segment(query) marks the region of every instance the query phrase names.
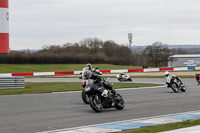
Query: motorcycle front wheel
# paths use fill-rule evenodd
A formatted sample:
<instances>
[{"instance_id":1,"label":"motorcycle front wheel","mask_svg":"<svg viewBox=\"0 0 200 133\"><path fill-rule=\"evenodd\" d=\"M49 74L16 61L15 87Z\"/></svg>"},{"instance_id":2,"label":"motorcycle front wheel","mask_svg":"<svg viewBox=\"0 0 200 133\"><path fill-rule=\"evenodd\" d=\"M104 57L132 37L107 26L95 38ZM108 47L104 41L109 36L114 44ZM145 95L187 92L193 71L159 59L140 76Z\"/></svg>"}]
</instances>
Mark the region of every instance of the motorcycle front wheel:
<instances>
[{"instance_id":1,"label":"motorcycle front wheel","mask_svg":"<svg viewBox=\"0 0 200 133\"><path fill-rule=\"evenodd\" d=\"M177 93L179 91L177 86L176 83L171 83L171 87L174 92Z\"/></svg>"},{"instance_id":2,"label":"motorcycle front wheel","mask_svg":"<svg viewBox=\"0 0 200 133\"><path fill-rule=\"evenodd\" d=\"M117 93L115 97L116 97L115 104L115 108L118 110L122 110L124 107L124 101L121 95Z\"/></svg>"},{"instance_id":3,"label":"motorcycle front wheel","mask_svg":"<svg viewBox=\"0 0 200 133\"><path fill-rule=\"evenodd\" d=\"M97 94L95 95L93 95L89 97L89 103L92 109L96 112L102 112L103 108L103 105L101 101L101 96Z\"/></svg>"},{"instance_id":4,"label":"motorcycle front wheel","mask_svg":"<svg viewBox=\"0 0 200 133\"><path fill-rule=\"evenodd\" d=\"M85 92L84 89L81 94L82 98L82 100L83 100L85 104L89 104L89 100L88 96Z\"/></svg>"}]
</instances>

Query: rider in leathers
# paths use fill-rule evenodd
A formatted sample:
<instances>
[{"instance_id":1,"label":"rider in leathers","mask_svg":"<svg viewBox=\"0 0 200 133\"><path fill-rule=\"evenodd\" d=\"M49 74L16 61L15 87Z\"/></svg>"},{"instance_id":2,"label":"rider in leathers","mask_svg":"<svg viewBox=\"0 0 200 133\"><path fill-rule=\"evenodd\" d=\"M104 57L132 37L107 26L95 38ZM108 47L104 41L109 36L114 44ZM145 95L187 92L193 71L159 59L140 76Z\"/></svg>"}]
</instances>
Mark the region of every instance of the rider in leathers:
<instances>
[{"instance_id":1,"label":"rider in leathers","mask_svg":"<svg viewBox=\"0 0 200 133\"><path fill-rule=\"evenodd\" d=\"M183 85L182 81L175 75L172 74L167 71L165 73L165 77L172 76L172 78L174 78L180 81L181 85ZM170 87L170 83L169 85L166 81L167 87Z\"/></svg>"},{"instance_id":2,"label":"rider in leathers","mask_svg":"<svg viewBox=\"0 0 200 133\"><path fill-rule=\"evenodd\" d=\"M92 79L96 82L93 83L100 85L98 86L102 86L102 84L105 88L111 90L115 95L115 91L111 88L113 88L113 86L114 85L110 84L103 79L105 78L103 78L97 74L93 73L90 71L85 71L84 73L84 77L87 79ZM102 94L103 92L105 90L102 90Z\"/></svg>"},{"instance_id":3,"label":"rider in leathers","mask_svg":"<svg viewBox=\"0 0 200 133\"><path fill-rule=\"evenodd\" d=\"M83 79L84 77L84 72L88 70L92 71L90 70L92 70L92 66L89 62L88 64L86 64L81 73L82 73L81 77L78 79Z\"/></svg>"}]
</instances>

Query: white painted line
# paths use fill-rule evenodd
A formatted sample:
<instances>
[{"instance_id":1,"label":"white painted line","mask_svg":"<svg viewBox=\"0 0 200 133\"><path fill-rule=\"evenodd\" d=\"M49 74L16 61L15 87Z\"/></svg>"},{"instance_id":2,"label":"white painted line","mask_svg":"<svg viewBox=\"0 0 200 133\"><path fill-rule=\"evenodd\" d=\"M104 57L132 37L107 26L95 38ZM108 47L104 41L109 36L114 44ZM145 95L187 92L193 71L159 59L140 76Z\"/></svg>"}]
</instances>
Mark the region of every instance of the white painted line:
<instances>
[{"instance_id":1,"label":"white painted line","mask_svg":"<svg viewBox=\"0 0 200 133\"><path fill-rule=\"evenodd\" d=\"M161 118L154 118L145 120L134 121L136 122L145 123L158 124L165 124L170 123L181 122L182 120L175 119Z\"/></svg>"},{"instance_id":2,"label":"white painted line","mask_svg":"<svg viewBox=\"0 0 200 133\"><path fill-rule=\"evenodd\" d=\"M82 91L67 91L65 92L51 92L54 94L62 94L71 93L75 93L79 92L80 93Z\"/></svg>"},{"instance_id":3,"label":"white painted line","mask_svg":"<svg viewBox=\"0 0 200 133\"><path fill-rule=\"evenodd\" d=\"M188 114L199 115L200 115L200 112L193 112L191 113Z\"/></svg>"},{"instance_id":4,"label":"white painted line","mask_svg":"<svg viewBox=\"0 0 200 133\"><path fill-rule=\"evenodd\" d=\"M72 130L68 131L64 131L58 132L56 133L105 133L108 132L106 133L110 132L108 133L115 132L119 132L122 130L112 129L99 128L95 127L87 127L85 128Z\"/></svg>"},{"instance_id":5,"label":"white painted line","mask_svg":"<svg viewBox=\"0 0 200 133\"><path fill-rule=\"evenodd\" d=\"M159 86L145 87L131 88L126 88L116 89L116 91L119 90L135 90L144 89L153 88L157 88L166 87L166 85L162 85L164 86ZM75 93L79 92L79 93L82 91L67 91L65 92L52 92L52 94L62 94L71 93Z\"/></svg>"},{"instance_id":6,"label":"white painted line","mask_svg":"<svg viewBox=\"0 0 200 133\"><path fill-rule=\"evenodd\" d=\"M166 85L162 85L164 86L155 86L149 87L145 87L131 88L127 88L115 89L118 90L135 90L144 89L153 88L157 88L166 87Z\"/></svg>"}]
</instances>

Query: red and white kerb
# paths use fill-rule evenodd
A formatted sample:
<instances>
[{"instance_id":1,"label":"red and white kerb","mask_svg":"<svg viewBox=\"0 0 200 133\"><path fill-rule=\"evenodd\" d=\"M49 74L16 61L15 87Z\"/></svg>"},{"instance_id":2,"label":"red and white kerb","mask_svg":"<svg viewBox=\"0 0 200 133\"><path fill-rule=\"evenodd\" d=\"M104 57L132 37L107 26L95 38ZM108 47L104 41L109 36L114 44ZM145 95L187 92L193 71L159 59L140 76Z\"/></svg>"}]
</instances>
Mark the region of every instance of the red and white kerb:
<instances>
[{"instance_id":1,"label":"red and white kerb","mask_svg":"<svg viewBox=\"0 0 200 133\"><path fill-rule=\"evenodd\" d=\"M0 53L9 53L9 15L8 4L8 0L0 0Z\"/></svg>"}]
</instances>

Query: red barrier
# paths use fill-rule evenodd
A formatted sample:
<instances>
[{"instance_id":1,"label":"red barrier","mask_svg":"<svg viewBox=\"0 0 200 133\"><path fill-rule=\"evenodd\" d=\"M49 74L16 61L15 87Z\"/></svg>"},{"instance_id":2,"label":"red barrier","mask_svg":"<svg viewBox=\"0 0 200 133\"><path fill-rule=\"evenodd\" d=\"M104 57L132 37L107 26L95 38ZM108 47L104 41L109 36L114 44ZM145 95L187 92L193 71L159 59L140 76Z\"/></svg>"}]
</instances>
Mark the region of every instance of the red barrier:
<instances>
[{"instance_id":1,"label":"red barrier","mask_svg":"<svg viewBox=\"0 0 200 133\"><path fill-rule=\"evenodd\" d=\"M100 70L100 72L105 73L111 73L111 70Z\"/></svg>"},{"instance_id":2,"label":"red barrier","mask_svg":"<svg viewBox=\"0 0 200 133\"><path fill-rule=\"evenodd\" d=\"M175 69L173 68L159 68L159 71L173 71Z\"/></svg>"},{"instance_id":3,"label":"red barrier","mask_svg":"<svg viewBox=\"0 0 200 133\"><path fill-rule=\"evenodd\" d=\"M62 72L55 72L55 75L61 75L74 74L74 71L66 71Z\"/></svg>"},{"instance_id":4,"label":"red barrier","mask_svg":"<svg viewBox=\"0 0 200 133\"><path fill-rule=\"evenodd\" d=\"M9 53L9 19L8 0L0 0L0 53L5 54Z\"/></svg>"},{"instance_id":5,"label":"red barrier","mask_svg":"<svg viewBox=\"0 0 200 133\"><path fill-rule=\"evenodd\" d=\"M143 72L145 70L141 69L128 69L128 72Z\"/></svg>"},{"instance_id":6,"label":"red barrier","mask_svg":"<svg viewBox=\"0 0 200 133\"><path fill-rule=\"evenodd\" d=\"M8 0L0 0L0 8L8 8Z\"/></svg>"},{"instance_id":7,"label":"red barrier","mask_svg":"<svg viewBox=\"0 0 200 133\"><path fill-rule=\"evenodd\" d=\"M33 76L33 73L12 73L12 76Z\"/></svg>"}]
</instances>

